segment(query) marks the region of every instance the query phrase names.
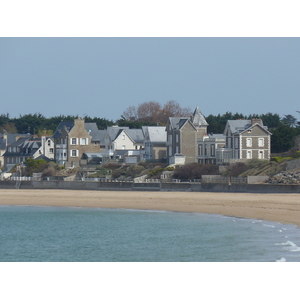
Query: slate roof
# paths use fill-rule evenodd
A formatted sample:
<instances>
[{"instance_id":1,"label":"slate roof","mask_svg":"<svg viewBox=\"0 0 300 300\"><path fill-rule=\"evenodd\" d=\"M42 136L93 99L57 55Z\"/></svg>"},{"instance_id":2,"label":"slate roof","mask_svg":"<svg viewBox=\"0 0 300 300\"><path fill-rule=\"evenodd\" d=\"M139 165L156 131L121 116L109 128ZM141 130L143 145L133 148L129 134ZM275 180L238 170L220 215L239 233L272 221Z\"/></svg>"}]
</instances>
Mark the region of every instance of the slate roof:
<instances>
[{"instance_id":1,"label":"slate roof","mask_svg":"<svg viewBox=\"0 0 300 300\"><path fill-rule=\"evenodd\" d=\"M267 126L262 126L258 123L256 123L252 125L252 121L250 120L228 120L226 125L225 130L225 132L229 126L231 133L236 134L241 133L246 130L253 126L253 125L257 124L263 128L264 130L268 131L268 130Z\"/></svg>"},{"instance_id":2,"label":"slate roof","mask_svg":"<svg viewBox=\"0 0 300 300\"><path fill-rule=\"evenodd\" d=\"M31 136L31 134L22 134L19 133L15 134L6 134L7 138L7 145L9 145L15 142L17 140L15 139L19 137L24 138L22 137L26 138L30 138ZM4 137L4 135L2 134L0 134L0 138Z\"/></svg>"},{"instance_id":3,"label":"slate roof","mask_svg":"<svg viewBox=\"0 0 300 300\"><path fill-rule=\"evenodd\" d=\"M85 128L86 130L90 135L92 139L92 141L95 141L100 142L102 138L103 135L102 134L98 128L96 123L85 123Z\"/></svg>"},{"instance_id":4,"label":"slate roof","mask_svg":"<svg viewBox=\"0 0 300 300\"><path fill-rule=\"evenodd\" d=\"M193 114L192 121L192 122L196 127L199 126L208 126L208 124L204 116L201 112L198 106L197 106Z\"/></svg>"},{"instance_id":5,"label":"slate roof","mask_svg":"<svg viewBox=\"0 0 300 300\"><path fill-rule=\"evenodd\" d=\"M19 147L30 138L28 137L23 137L25 138L21 138L14 142L9 145L10 146L15 147Z\"/></svg>"},{"instance_id":6,"label":"slate roof","mask_svg":"<svg viewBox=\"0 0 300 300\"><path fill-rule=\"evenodd\" d=\"M166 127L164 126L144 126L143 129L145 137L146 140L146 138L149 140L153 143L165 143L167 140L167 136Z\"/></svg>"},{"instance_id":7,"label":"slate roof","mask_svg":"<svg viewBox=\"0 0 300 300\"><path fill-rule=\"evenodd\" d=\"M57 127L53 135L53 138L60 138L61 136L61 131L65 126L68 132L72 129L72 128L74 125L74 121L61 121Z\"/></svg>"},{"instance_id":8,"label":"slate roof","mask_svg":"<svg viewBox=\"0 0 300 300\"><path fill-rule=\"evenodd\" d=\"M171 125L172 129L178 130L179 129L189 120L191 119L188 117L171 117L170 116L169 121Z\"/></svg>"},{"instance_id":9,"label":"slate roof","mask_svg":"<svg viewBox=\"0 0 300 300\"><path fill-rule=\"evenodd\" d=\"M119 135L122 131L126 129L127 129L128 131L129 127L119 127L111 126L113 127L108 127L106 132L107 132L108 135L113 142Z\"/></svg>"},{"instance_id":10,"label":"slate roof","mask_svg":"<svg viewBox=\"0 0 300 300\"><path fill-rule=\"evenodd\" d=\"M125 132L128 133L128 134L133 141L137 143L143 143L144 141L144 134L142 129L126 129Z\"/></svg>"},{"instance_id":11,"label":"slate roof","mask_svg":"<svg viewBox=\"0 0 300 300\"><path fill-rule=\"evenodd\" d=\"M85 151L84 156L86 156L88 158L101 158L102 156L102 154L100 153L86 153Z\"/></svg>"},{"instance_id":12,"label":"slate roof","mask_svg":"<svg viewBox=\"0 0 300 300\"><path fill-rule=\"evenodd\" d=\"M6 148L6 139L3 138L5 137L0 137L0 149L5 150Z\"/></svg>"}]
</instances>

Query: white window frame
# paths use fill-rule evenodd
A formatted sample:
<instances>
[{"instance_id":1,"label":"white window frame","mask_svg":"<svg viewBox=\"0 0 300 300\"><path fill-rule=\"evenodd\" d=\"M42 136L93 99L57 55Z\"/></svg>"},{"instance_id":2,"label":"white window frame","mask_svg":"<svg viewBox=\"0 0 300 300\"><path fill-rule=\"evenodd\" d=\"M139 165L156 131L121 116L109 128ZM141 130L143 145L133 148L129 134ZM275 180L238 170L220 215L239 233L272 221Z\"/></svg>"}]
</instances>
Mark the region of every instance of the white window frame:
<instances>
[{"instance_id":1,"label":"white window frame","mask_svg":"<svg viewBox=\"0 0 300 300\"><path fill-rule=\"evenodd\" d=\"M80 138L80 145L88 145L88 138Z\"/></svg>"},{"instance_id":2,"label":"white window frame","mask_svg":"<svg viewBox=\"0 0 300 300\"><path fill-rule=\"evenodd\" d=\"M264 159L264 151L262 150L258 150L258 159Z\"/></svg>"},{"instance_id":3,"label":"white window frame","mask_svg":"<svg viewBox=\"0 0 300 300\"><path fill-rule=\"evenodd\" d=\"M247 150L246 153L246 158L248 159L252 159L252 150Z\"/></svg>"},{"instance_id":4,"label":"white window frame","mask_svg":"<svg viewBox=\"0 0 300 300\"><path fill-rule=\"evenodd\" d=\"M260 147L264 147L264 138L258 138L258 146Z\"/></svg>"},{"instance_id":5,"label":"white window frame","mask_svg":"<svg viewBox=\"0 0 300 300\"><path fill-rule=\"evenodd\" d=\"M78 138L70 138L70 145L78 145ZM75 143L73 143L73 140L75 140Z\"/></svg>"},{"instance_id":6,"label":"white window frame","mask_svg":"<svg viewBox=\"0 0 300 300\"><path fill-rule=\"evenodd\" d=\"M252 138L246 138L246 147L252 147Z\"/></svg>"},{"instance_id":7,"label":"white window frame","mask_svg":"<svg viewBox=\"0 0 300 300\"><path fill-rule=\"evenodd\" d=\"M71 149L73 150L70 150L70 157L78 157L78 153L79 151L75 149ZM73 155L73 151L75 151L76 155Z\"/></svg>"}]
</instances>

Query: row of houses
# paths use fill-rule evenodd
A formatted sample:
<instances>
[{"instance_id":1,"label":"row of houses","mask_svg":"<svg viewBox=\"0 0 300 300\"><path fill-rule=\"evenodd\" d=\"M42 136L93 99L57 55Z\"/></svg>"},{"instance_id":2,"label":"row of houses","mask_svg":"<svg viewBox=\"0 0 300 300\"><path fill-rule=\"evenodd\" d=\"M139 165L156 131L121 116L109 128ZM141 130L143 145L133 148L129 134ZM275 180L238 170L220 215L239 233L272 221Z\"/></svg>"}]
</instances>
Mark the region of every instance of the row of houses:
<instances>
[{"instance_id":1,"label":"row of houses","mask_svg":"<svg viewBox=\"0 0 300 300\"><path fill-rule=\"evenodd\" d=\"M104 130L98 130L96 123L86 123L83 119L79 118L72 121L62 121L58 126L52 137L45 137L37 138L30 135L10 135L6 134L0 135L0 167L4 166L6 171L16 164L24 162L28 157L52 160L67 167L74 167L91 164L96 165L111 160L121 160L126 163L136 163L142 160L151 161L164 161L170 164L186 164L191 163L214 164L225 164L254 158L258 159L269 160L271 144L270 140L271 134L260 119L246 120L228 120L225 129L224 133L214 134L207 134L208 124L198 106L191 117L170 117L166 126L144 126L138 129L131 129L127 127L112 126Z\"/></svg>"}]
</instances>

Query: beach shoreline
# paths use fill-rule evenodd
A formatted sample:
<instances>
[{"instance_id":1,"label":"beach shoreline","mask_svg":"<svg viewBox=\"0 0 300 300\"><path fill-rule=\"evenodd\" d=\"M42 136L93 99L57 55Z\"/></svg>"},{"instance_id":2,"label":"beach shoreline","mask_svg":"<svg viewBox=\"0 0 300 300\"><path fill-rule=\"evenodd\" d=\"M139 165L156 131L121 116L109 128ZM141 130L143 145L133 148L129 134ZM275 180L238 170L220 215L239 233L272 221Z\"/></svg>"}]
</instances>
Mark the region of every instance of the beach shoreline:
<instances>
[{"instance_id":1,"label":"beach shoreline","mask_svg":"<svg viewBox=\"0 0 300 300\"><path fill-rule=\"evenodd\" d=\"M158 210L178 212L199 213L205 213L244 218L264 220L286 224L292 224L300 227L300 199L299 194L281 194L230 193L196 192L171 192L153 191L149 192L141 191L104 191L82 190L40 190L0 189L0 205L53 206L86 207L113 208L126 209Z\"/></svg>"}]
</instances>

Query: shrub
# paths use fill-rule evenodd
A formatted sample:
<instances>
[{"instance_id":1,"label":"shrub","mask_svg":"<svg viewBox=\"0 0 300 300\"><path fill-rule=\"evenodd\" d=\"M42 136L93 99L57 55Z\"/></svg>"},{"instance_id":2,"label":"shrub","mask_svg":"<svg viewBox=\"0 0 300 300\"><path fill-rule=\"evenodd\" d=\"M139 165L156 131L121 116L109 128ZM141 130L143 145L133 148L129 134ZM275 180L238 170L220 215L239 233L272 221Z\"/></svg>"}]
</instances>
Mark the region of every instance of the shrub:
<instances>
[{"instance_id":1,"label":"shrub","mask_svg":"<svg viewBox=\"0 0 300 300\"><path fill-rule=\"evenodd\" d=\"M155 168L151 171L148 173L148 176L151 178L159 178L161 174L164 170L164 168L158 167Z\"/></svg>"},{"instance_id":2,"label":"shrub","mask_svg":"<svg viewBox=\"0 0 300 300\"><path fill-rule=\"evenodd\" d=\"M32 176L33 173L38 173L43 171L48 167L48 163L45 160L41 159L36 159L28 158L25 162L26 167L25 168L25 175L28 176Z\"/></svg>"},{"instance_id":3,"label":"shrub","mask_svg":"<svg viewBox=\"0 0 300 300\"><path fill-rule=\"evenodd\" d=\"M280 163L282 161L283 157L275 156L276 157L272 157L271 160L272 161L276 161L274 162Z\"/></svg>"},{"instance_id":4,"label":"shrub","mask_svg":"<svg viewBox=\"0 0 300 300\"><path fill-rule=\"evenodd\" d=\"M296 151L294 155L293 154L293 158L300 158L300 151Z\"/></svg>"}]
</instances>

